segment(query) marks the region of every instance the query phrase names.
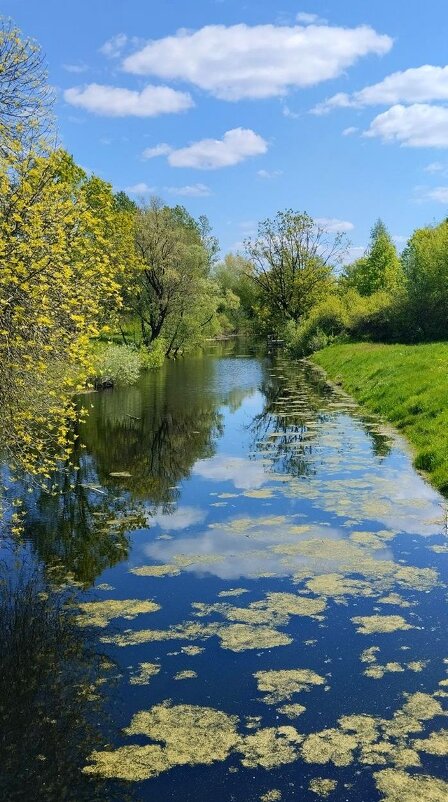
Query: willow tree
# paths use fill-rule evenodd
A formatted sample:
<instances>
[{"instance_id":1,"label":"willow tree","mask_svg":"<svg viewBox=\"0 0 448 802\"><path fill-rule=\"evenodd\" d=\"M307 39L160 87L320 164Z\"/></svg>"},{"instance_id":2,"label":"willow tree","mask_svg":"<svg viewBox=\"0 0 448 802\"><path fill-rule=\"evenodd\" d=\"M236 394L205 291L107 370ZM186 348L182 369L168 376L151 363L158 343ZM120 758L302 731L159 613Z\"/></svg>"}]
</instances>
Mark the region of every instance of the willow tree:
<instances>
[{"instance_id":1,"label":"willow tree","mask_svg":"<svg viewBox=\"0 0 448 802\"><path fill-rule=\"evenodd\" d=\"M261 313L274 324L291 320L298 324L311 308L327 294L332 284L332 272L335 265L341 261L346 249L346 239L343 233L332 234L326 228L315 221L307 214L287 210L277 213L274 219L266 219L259 224L257 236L245 240L245 250L253 268L249 274L258 287L261 297L262 308Z\"/></svg>"}]
</instances>

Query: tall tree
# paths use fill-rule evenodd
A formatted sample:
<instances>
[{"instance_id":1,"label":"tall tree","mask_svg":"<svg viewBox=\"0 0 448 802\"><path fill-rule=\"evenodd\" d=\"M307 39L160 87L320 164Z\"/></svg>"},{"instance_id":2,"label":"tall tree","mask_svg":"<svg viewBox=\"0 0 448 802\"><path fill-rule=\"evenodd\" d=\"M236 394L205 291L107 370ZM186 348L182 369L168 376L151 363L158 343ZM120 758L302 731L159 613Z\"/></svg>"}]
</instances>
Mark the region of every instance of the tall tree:
<instances>
[{"instance_id":1,"label":"tall tree","mask_svg":"<svg viewBox=\"0 0 448 802\"><path fill-rule=\"evenodd\" d=\"M345 269L343 280L345 284L355 289L363 296L369 296L374 293L383 291L392 293L396 291L403 281L402 267L395 244L382 220L378 219L371 231L370 243L364 256L359 259Z\"/></svg>"},{"instance_id":2,"label":"tall tree","mask_svg":"<svg viewBox=\"0 0 448 802\"><path fill-rule=\"evenodd\" d=\"M344 234L331 235L323 226L317 223L307 214L286 210L277 214L275 218L265 220L259 224L257 237L246 239L245 248L253 267L251 274L260 291L265 308L280 322L290 320L297 322L328 292L331 285L333 266L341 260L346 249L346 239Z\"/></svg>"},{"instance_id":3,"label":"tall tree","mask_svg":"<svg viewBox=\"0 0 448 802\"><path fill-rule=\"evenodd\" d=\"M448 222L444 221L440 225L420 229L414 232L402 257L409 303L409 323L410 333L414 338L425 337L447 338L448 334Z\"/></svg>"}]
</instances>

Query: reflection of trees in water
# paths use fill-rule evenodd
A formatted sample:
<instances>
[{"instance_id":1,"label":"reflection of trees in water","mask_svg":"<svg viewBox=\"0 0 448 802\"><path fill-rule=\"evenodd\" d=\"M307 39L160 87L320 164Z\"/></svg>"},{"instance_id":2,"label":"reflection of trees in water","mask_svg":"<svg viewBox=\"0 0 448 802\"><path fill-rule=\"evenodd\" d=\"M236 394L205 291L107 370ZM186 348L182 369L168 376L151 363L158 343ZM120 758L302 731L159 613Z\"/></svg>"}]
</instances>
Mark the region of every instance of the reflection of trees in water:
<instances>
[{"instance_id":1,"label":"reflection of trees in water","mask_svg":"<svg viewBox=\"0 0 448 802\"><path fill-rule=\"evenodd\" d=\"M279 359L266 367L280 369L282 375L265 373L260 389L266 398L264 410L255 417L251 425L253 436L253 450L262 451L269 450L273 470L297 476L307 476L315 472L315 453L318 435L316 426L330 420L334 413L329 404L335 401L332 389L321 375L310 366L298 365L286 360ZM378 423L360 415L358 409L356 419L361 425L371 441L373 453L379 457L385 457L391 452L391 439L378 430Z\"/></svg>"},{"instance_id":2,"label":"reflection of trees in water","mask_svg":"<svg viewBox=\"0 0 448 802\"><path fill-rule=\"evenodd\" d=\"M89 452L95 461L101 487L116 487L118 481L109 475L118 471L132 474L121 480L120 486L129 492L133 499L148 501L155 506L168 506L178 499L177 484L189 475L193 464L199 459L213 456L215 439L222 431L221 415L218 408L219 400L213 391L213 361L206 359L190 359L167 366L157 373L145 376L139 385L127 390L102 393L95 398L95 405L84 427L83 436Z\"/></svg>"},{"instance_id":3,"label":"reflection of trees in water","mask_svg":"<svg viewBox=\"0 0 448 802\"><path fill-rule=\"evenodd\" d=\"M81 772L92 749L106 747L109 725L105 711L107 687L113 680L115 666L96 653L74 622L74 613L67 604L69 592L53 592L41 569L34 567L30 556L22 553L3 565L0 571L0 736L1 753L0 797L11 802L34 800L45 802L94 802L125 799L123 790L93 781Z\"/></svg>"}]
</instances>

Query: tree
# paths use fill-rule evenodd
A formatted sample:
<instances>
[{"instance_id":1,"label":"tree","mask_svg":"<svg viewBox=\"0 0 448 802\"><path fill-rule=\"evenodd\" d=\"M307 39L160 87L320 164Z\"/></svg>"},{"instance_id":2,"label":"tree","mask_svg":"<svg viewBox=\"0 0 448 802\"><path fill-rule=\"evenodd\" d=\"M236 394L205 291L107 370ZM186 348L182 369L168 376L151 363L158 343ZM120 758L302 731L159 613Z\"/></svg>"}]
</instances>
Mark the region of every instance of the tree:
<instances>
[{"instance_id":1,"label":"tree","mask_svg":"<svg viewBox=\"0 0 448 802\"><path fill-rule=\"evenodd\" d=\"M420 229L414 232L403 254L402 260L408 297L409 332L413 338L430 337L435 338L446 338L448 334L448 222L444 221L440 225Z\"/></svg>"},{"instance_id":2,"label":"tree","mask_svg":"<svg viewBox=\"0 0 448 802\"><path fill-rule=\"evenodd\" d=\"M183 207L168 208L158 198L153 198L148 206L137 209L135 241L139 266L128 286L125 302L139 320L143 344L149 346L162 335L167 340L167 355L173 354L183 348L189 338L196 340L212 320L216 309L216 289L210 278L210 270L214 252L214 245L210 238L209 228L197 223Z\"/></svg>"},{"instance_id":3,"label":"tree","mask_svg":"<svg viewBox=\"0 0 448 802\"><path fill-rule=\"evenodd\" d=\"M32 39L23 37L19 29L3 17L0 21L0 152L18 155L38 143L42 136L47 135L51 129L51 110L53 103L53 94L47 82L47 75L44 57L39 47Z\"/></svg>"},{"instance_id":4,"label":"tree","mask_svg":"<svg viewBox=\"0 0 448 802\"><path fill-rule=\"evenodd\" d=\"M274 219L267 219L259 224L257 237L246 240L245 244L246 252L253 266L252 278L258 286L265 311L270 319L281 323L291 320L297 323L328 292L332 282L332 269L335 263L340 261L346 248L345 234L331 235L307 214L287 210L278 213Z\"/></svg>"},{"instance_id":5,"label":"tree","mask_svg":"<svg viewBox=\"0 0 448 802\"><path fill-rule=\"evenodd\" d=\"M364 256L359 259L345 269L343 280L345 285L357 290L362 296L369 296L374 293L383 291L393 293L399 288L403 280L402 266L396 248L388 231L383 222L379 219L372 228L369 246Z\"/></svg>"},{"instance_id":6,"label":"tree","mask_svg":"<svg viewBox=\"0 0 448 802\"><path fill-rule=\"evenodd\" d=\"M2 445L8 452L11 462L37 478L49 477L57 459L66 458L70 452L70 427L76 413L72 395L75 388L81 386L90 368L90 339L98 335L105 318L121 305L120 281L133 249L133 232L129 215L116 210L110 186L95 176L88 178L67 153L59 149L48 156L30 154L19 162L14 156L0 156L0 404L3 418Z\"/></svg>"},{"instance_id":7,"label":"tree","mask_svg":"<svg viewBox=\"0 0 448 802\"><path fill-rule=\"evenodd\" d=\"M239 254L228 253L222 262L216 265L213 272L214 277L220 289L220 300L218 309L222 317L222 324L225 329L232 329L236 331L241 331L253 320L258 298L258 290L252 276L252 263Z\"/></svg>"}]
</instances>

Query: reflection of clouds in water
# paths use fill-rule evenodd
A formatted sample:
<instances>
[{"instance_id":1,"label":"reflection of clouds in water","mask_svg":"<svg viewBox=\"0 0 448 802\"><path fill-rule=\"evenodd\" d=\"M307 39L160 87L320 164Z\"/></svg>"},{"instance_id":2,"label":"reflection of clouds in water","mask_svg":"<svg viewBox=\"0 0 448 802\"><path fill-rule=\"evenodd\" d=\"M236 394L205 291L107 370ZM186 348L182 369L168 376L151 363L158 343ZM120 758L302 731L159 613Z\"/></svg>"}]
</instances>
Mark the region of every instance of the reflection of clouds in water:
<instances>
[{"instance_id":1,"label":"reflection of clouds in water","mask_svg":"<svg viewBox=\"0 0 448 802\"><path fill-rule=\"evenodd\" d=\"M293 530L297 522L293 519L287 519L281 524L263 524L263 519L252 519L235 519L190 538L179 538L174 541L156 541L144 547L145 554L152 559L167 563L176 562L176 558L198 556L198 562L182 566L182 570L200 574L209 573L221 579L254 578L266 573L284 577L291 576L309 567L311 574L317 569L321 573L334 571L337 566L334 560L305 555L298 553L289 554L280 552L281 547L312 540L339 541L347 538L347 534L331 527L312 525L309 530L300 533ZM382 560L392 559L390 552L387 548L366 553L375 559ZM239 520L248 522L246 528L237 526ZM205 559L209 555L210 563Z\"/></svg>"},{"instance_id":2,"label":"reflection of clouds in water","mask_svg":"<svg viewBox=\"0 0 448 802\"><path fill-rule=\"evenodd\" d=\"M253 461L239 457L222 455L208 459L200 460L193 466L193 473L200 476L205 479L215 481L231 481L237 489L255 489L260 487L271 478L261 462Z\"/></svg>"},{"instance_id":3,"label":"reflection of clouds in water","mask_svg":"<svg viewBox=\"0 0 448 802\"><path fill-rule=\"evenodd\" d=\"M148 516L148 523L154 523L167 530L175 531L184 529L190 526L199 524L203 522L207 516L207 511L200 508L188 506L180 506L172 513L164 513L155 511L154 513Z\"/></svg>"}]
</instances>

